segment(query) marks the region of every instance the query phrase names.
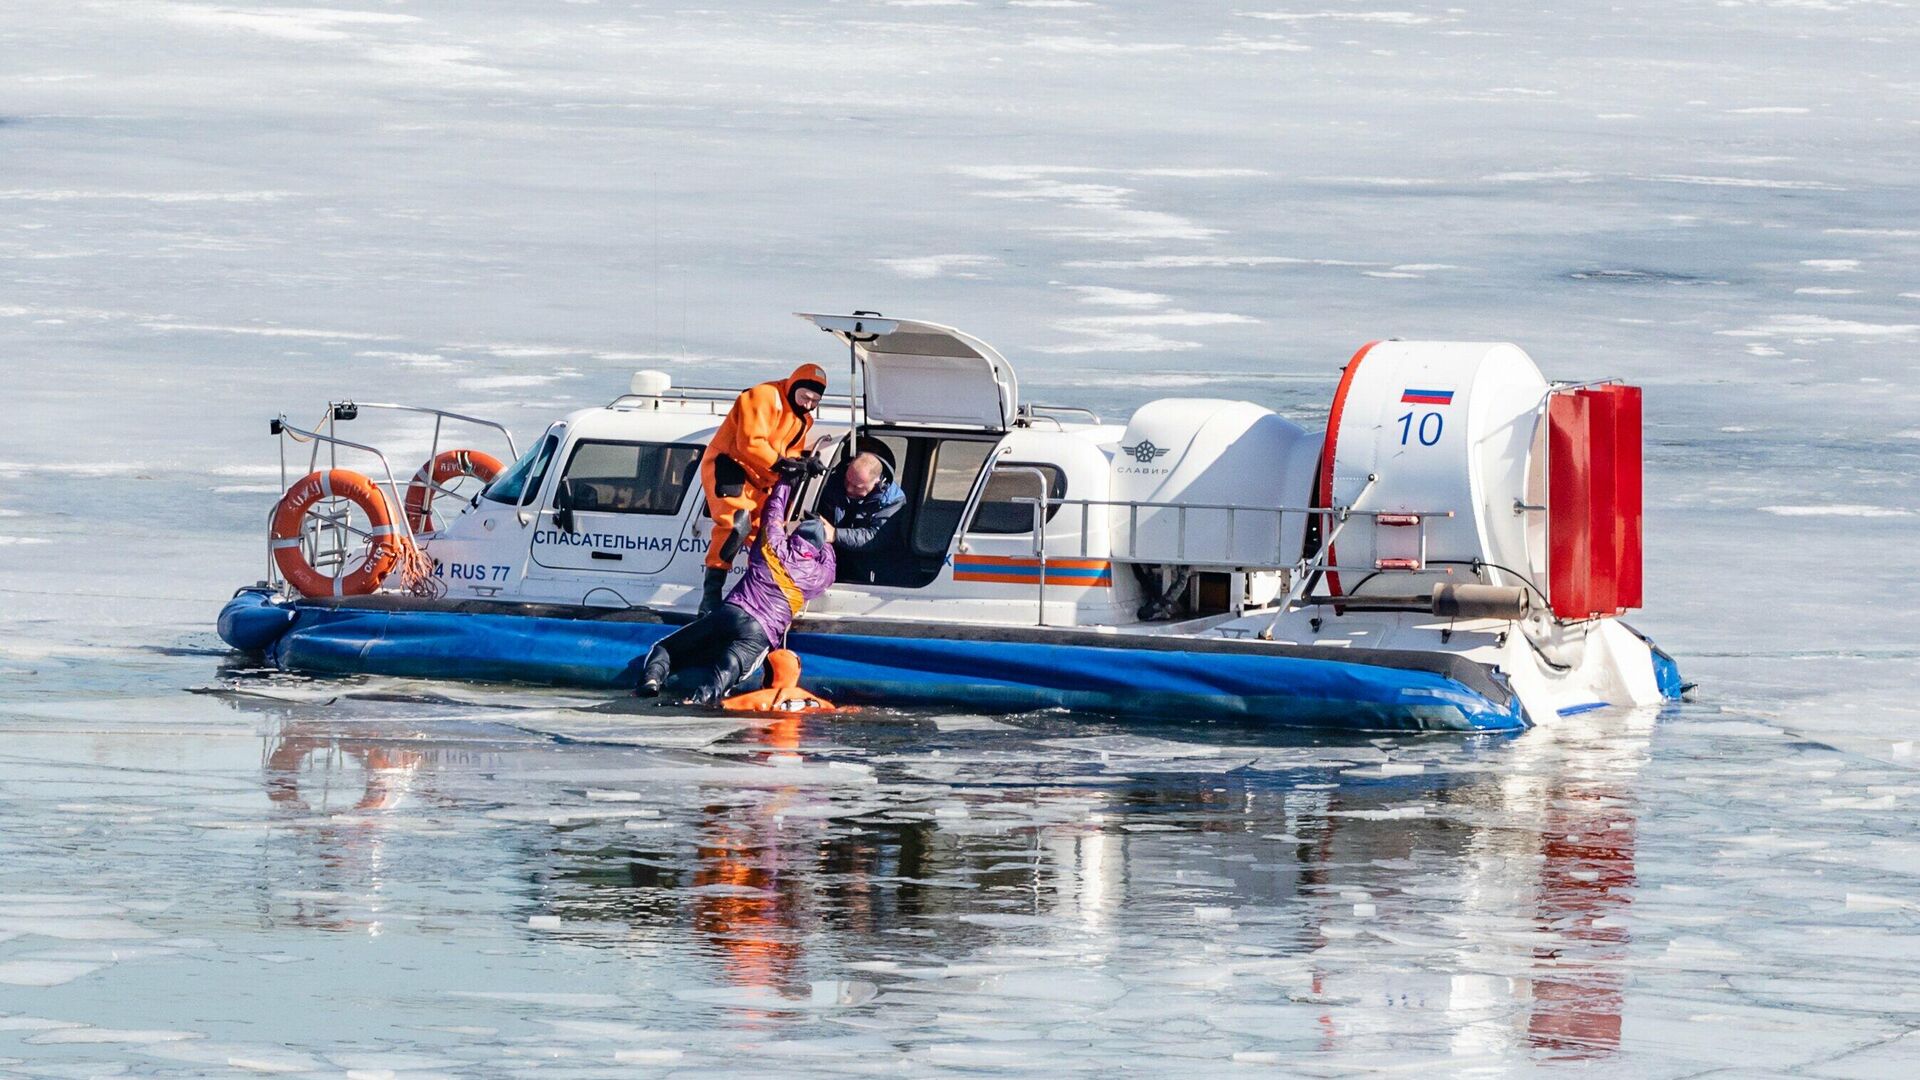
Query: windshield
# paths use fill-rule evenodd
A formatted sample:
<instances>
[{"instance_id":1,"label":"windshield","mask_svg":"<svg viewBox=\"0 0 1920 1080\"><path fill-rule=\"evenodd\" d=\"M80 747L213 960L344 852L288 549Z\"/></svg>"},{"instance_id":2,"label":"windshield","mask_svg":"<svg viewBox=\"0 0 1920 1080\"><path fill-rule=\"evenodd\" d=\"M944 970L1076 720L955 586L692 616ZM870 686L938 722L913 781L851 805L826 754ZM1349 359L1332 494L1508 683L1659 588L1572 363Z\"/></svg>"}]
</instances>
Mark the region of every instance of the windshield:
<instances>
[{"instance_id":1,"label":"windshield","mask_svg":"<svg viewBox=\"0 0 1920 1080\"><path fill-rule=\"evenodd\" d=\"M560 440L558 432L552 432L485 488L481 495L488 500L513 505L524 504L538 493Z\"/></svg>"}]
</instances>

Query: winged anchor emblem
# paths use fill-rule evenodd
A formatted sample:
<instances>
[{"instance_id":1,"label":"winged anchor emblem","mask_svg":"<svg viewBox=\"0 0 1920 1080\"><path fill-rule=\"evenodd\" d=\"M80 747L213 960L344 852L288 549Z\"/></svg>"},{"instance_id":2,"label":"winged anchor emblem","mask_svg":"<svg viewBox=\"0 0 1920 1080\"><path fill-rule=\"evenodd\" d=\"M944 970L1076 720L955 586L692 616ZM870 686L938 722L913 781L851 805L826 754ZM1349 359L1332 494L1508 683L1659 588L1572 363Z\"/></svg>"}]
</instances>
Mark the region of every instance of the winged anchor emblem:
<instances>
[{"instance_id":1,"label":"winged anchor emblem","mask_svg":"<svg viewBox=\"0 0 1920 1080\"><path fill-rule=\"evenodd\" d=\"M1130 446L1123 445L1118 448L1130 456L1137 462L1144 464L1150 463L1170 452L1170 449L1157 447L1149 440L1144 438L1139 442Z\"/></svg>"}]
</instances>

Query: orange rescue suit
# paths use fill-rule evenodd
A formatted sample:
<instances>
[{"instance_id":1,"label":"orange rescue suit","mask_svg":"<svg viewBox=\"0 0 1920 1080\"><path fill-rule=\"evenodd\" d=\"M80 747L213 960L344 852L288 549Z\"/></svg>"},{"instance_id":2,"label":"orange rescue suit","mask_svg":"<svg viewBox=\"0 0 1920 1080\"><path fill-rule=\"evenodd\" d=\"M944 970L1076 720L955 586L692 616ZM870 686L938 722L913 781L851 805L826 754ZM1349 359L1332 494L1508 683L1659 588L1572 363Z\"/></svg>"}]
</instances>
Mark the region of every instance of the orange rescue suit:
<instances>
[{"instance_id":1,"label":"orange rescue suit","mask_svg":"<svg viewBox=\"0 0 1920 1080\"><path fill-rule=\"evenodd\" d=\"M735 512L747 510L750 532L757 527L760 509L778 478L772 468L779 459L800 454L813 421L812 412L800 412L792 403L791 393L796 384L806 382L826 387L826 371L815 363L799 365L787 379L759 384L741 393L710 442L701 465L702 481L713 525L706 561L708 567L727 569L732 561L721 556L732 531Z\"/></svg>"},{"instance_id":2,"label":"orange rescue suit","mask_svg":"<svg viewBox=\"0 0 1920 1080\"><path fill-rule=\"evenodd\" d=\"M799 657L790 650L781 649L770 652L767 657L768 685L760 690L737 694L724 700L723 708L731 711L802 713L840 711L829 701L799 686L801 667Z\"/></svg>"}]
</instances>

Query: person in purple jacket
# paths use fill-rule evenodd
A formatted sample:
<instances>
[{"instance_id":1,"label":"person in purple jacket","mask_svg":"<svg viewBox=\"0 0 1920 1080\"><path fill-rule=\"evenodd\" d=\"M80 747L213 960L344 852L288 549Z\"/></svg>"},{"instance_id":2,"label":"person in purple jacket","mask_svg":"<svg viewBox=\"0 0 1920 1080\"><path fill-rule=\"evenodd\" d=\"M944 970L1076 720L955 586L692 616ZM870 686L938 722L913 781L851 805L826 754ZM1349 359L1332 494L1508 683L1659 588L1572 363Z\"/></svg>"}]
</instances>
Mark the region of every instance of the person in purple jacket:
<instances>
[{"instance_id":1,"label":"person in purple jacket","mask_svg":"<svg viewBox=\"0 0 1920 1080\"><path fill-rule=\"evenodd\" d=\"M718 705L784 638L789 627L808 602L825 592L835 579L836 557L821 520L809 517L788 532L785 523L787 505L801 471L788 466L771 493L762 511L760 532L751 551L746 572L718 607L660 640L646 655L636 696L657 696L675 670L701 664L710 665L704 679L685 701L689 704Z\"/></svg>"}]
</instances>

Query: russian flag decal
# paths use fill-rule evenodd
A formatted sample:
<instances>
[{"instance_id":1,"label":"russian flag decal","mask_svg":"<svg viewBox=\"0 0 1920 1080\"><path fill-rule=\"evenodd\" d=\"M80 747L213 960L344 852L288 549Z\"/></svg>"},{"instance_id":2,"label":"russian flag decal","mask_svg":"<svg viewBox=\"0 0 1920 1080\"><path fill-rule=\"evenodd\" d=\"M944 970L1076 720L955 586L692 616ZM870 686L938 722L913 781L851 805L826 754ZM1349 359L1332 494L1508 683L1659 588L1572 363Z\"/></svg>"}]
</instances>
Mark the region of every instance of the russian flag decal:
<instances>
[{"instance_id":1,"label":"russian flag decal","mask_svg":"<svg viewBox=\"0 0 1920 1080\"><path fill-rule=\"evenodd\" d=\"M1455 391L1449 390L1415 389L1410 388L1403 391L1400 401L1406 403L1441 405L1450 405Z\"/></svg>"}]
</instances>

